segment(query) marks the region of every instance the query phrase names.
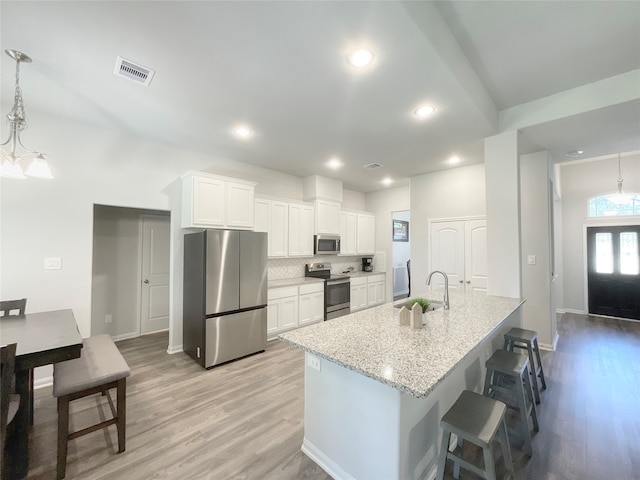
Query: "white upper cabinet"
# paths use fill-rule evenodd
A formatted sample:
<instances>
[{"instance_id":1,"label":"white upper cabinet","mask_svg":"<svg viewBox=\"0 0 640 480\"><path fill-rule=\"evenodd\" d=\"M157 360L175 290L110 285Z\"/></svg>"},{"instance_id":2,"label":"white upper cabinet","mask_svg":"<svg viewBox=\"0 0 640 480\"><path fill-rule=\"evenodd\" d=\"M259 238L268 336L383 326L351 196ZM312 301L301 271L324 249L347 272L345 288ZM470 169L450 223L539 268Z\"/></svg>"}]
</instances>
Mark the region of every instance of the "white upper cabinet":
<instances>
[{"instance_id":1,"label":"white upper cabinet","mask_svg":"<svg viewBox=\"0 0 640 480\"><path fill-rule=\"evenodd\" d=\"M363 214L357 213L356 246L356 254L375 254L375 217L371 214Z\"/></svg>"},{"instance_id":2,"label":"white upper cabinet","mask_svg":"<svg viewBox=\"0 0 640 480\"><path fill-rule=\"evenodd\" d=\"M314 210L312 206L299 204L289 204L288 251L289 256L313 256L313 232Z\"/></svg>"},{"instance_id":3,"label":"white upper cabinet","mask_svg":"<svg viewBox=\"0 0 640 480\"><path fill-rule=\"evenodd\" d=\"M341 241L341 255L353 255L357 254L356 245L357 214L355 212L341 211L341 229L340 233Z\"/></svg>"},{"instance_id":4,"label":"white upper cabinet","mask_svg":"<svg viewBox=\"0 0 640 480\"><path fill-rule=\"evenodd\" d=\"M315 233L320 234L331 234L340 235L341 218L340 215L341 208L340 203L326 200L316 200L315 204L316 210L315 219L316 217Z\"/></svg>"},{"instance_id":5,"label":"white upper cabinet","mask_svg":"<svg viewBox=\"0 0 640 480\"><path fill-rule=\"evenodd\" d=\"M253 229L254 215L254 193L255 183L198 172L189 172L182 177L182 227L215 228Z\"/></svg>"},{"instance_id":6,"label":"white upper cabinet","mask_svg":"<svg viewBox=\"0 0 640 480\"><path fill-rule=\"evenodd\" d=\"M277 201L271 201L270 218L268 236L268 257L286 257L288 252L288 237L287 232L289 227L288 216L289 211L287 202Z\"/></svg>"}]
</instances>

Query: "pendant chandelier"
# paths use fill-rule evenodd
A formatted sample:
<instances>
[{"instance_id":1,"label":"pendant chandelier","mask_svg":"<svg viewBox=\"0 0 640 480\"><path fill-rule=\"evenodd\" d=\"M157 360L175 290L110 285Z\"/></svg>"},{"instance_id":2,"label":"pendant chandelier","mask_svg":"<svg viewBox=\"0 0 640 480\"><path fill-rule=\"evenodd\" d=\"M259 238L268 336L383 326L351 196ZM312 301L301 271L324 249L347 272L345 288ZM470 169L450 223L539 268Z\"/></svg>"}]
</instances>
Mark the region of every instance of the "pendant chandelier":
<instances>
[{"instance_id":1,"label":"pendant chandelier","mask_svg":"<svg viewBox=\"0 0 640 480\"><path fill-rule=\"evenodd\" d=\"M4 143L0 144L2 161L0 168L0 177L22 179L26 176L53 179L49 165L43 153L26 148L21 141L20 134L27 126L26 117L19 80L20 64L32 62L29 56L21 52L9 49L4 52L16 61L15 90L13 107L7 115L9 126L9 137ZM28 168L25 172L22 167L26 161L30 161Z\"/></svg>"},{"instance_id":2,"label":"pendant chandelier","mask_svg":"<svg viewBox=\"0 0 640 480\"><path fill-rule=\"evenodd\" d=\"M609 196L609 201L616 204L623 204L630 203L634 196L623 193L622 184L623 186L623 179L621 173L621 157L618 152L618 168L617 191L615 194Z\"/></svg>"}]
</instances>

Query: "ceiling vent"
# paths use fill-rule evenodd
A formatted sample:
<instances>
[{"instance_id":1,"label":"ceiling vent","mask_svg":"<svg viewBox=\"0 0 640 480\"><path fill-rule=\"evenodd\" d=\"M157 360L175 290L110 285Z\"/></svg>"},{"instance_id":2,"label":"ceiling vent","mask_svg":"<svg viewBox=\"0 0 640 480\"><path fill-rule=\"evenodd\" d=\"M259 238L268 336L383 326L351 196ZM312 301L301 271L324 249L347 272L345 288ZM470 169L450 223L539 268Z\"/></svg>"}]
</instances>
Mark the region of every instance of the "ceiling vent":
<instances>
[{"instance_id":1,"label":"ceiling vent","mask_svg":"<svg viewBox=\"0 0 640 480\"><path fill-rule=\"evenodd\" d=\"M371 170L376 169L382 167L382 165L378 163L372 163L364 165L363 164L363 168Z\"/></svg>"},{"instance_id":2,"label":"ceiling vent","mask_svg":"<svg viewBox=\"0 0 640 480\"><path fill-rule=\"evenodd\" d=\"M155 74L155 71L121 57L117 57L116 65L114 70L114 74L134 81L145 86L149 86L150 83Z\"/></svg>"}]
</instances>

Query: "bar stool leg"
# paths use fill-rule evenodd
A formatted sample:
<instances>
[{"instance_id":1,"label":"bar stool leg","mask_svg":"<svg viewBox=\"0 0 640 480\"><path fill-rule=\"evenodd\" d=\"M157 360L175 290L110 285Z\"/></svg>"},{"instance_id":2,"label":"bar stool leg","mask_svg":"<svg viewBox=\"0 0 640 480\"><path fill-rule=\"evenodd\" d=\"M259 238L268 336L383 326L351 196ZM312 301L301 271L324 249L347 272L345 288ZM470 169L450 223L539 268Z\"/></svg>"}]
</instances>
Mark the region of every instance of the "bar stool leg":
<instances>
[{"instance_id":1,"label":"bar stool leg","mask_svg":"<svg viewBox=\"0 0 640 480\"><path fill-rule=\"evenodd\" d=\"M505 466L510 473L513 479L514 473L514 468L512 459L510 446L508 438L508 433L506 424L506 420L503 418L499 429L498 436L499 441L501 445Z\"/></svg>"},{"instance_id":2,"label":"bar stool leg","mask_svg":"<svg viewBox=\"0 0 640 480\"><path fill-rule=\"evenodd\" d=\"M531 403L531 415L534 429L536 432L539 431L539 425L537 415L537 411L535 403L533 401L533 397L531 383L531 378L529 374L528 376L528 368L524 370L526 374L527 373L524 377L524 386L527 392L527 396ZM527 423L528 426L528 420Z\"/></svg>"},{"instance_id":3,"label":"bar stool leg","mask_svg":"<svg viewBox=\"0 0 640 480\"><path fill-rule=\"evenodd\" d=\"M516 388L516 394L520 416L520 427L523 437L525 453L530 457L532 457L532 449L528 417L527 397L523 383L528 381L529 372L525 368L523 376L525 378L520 380L520 388Z\"/></svg>"},{"instance_id":4,"label":"bar stool leg","mask_svg":"<svg viewBox=\"0 0 640 480\"><path fill-rule=\"evenodd\" d=\"M437 471L436 480L443 480L444 476L444 472L447 460L447 456L449 445L451 433L447 430L443 430L443 435L441 443L441 447L439 457Z\"/></svg>"},{"instance_id":5,"label":"bar stool leg","mask_svg":"<svg viewBox=\"0 0 640 480\"><path fill-rule=\"evenodd\" d=\"M539 391L536 370L537 372L536 364L534 361L533 349L531 343L526 343L526 348L528 353L530 369L531 369L530 374L532 378L532 382L533 392L535 396L535 401L538 405L540 402L540 396Z\"/></svg>"},{"instance_id":6,"label":"bar stool leg","mask_svg":"<svg viewBox=\"0 0 640 480\"><path fill-rule=\"evenodd\" d=\"M542 390L546 390L546 383L542 366L541 358L538 344L537 337L534 341L534 349L538 363L537 364L540 370L539 375L542 385Z\"/></svg>"},{"instance_id":7,"label":"bar stool leg","mask_svg":"<svg viewBox=\"0 0 640 480\"><path fill-rule=\"evenodd\" d=\"M460 468L461 466L459 462L454 459L454 463L453 474L454 479L458 480L460 475ZM457 445L460 449L460 451L462 451L463 445L463 438L459 435L458 434Z\"/></svg>"},{"instance_id":8,"label":"bar stool leg","mask_svg":"<svg viewBox=\"0 0 640 480\"><path fill-rule=\"evenodd\" d=\"M494 450L490 442L488 446L483 448L483 452L484 464L487 478L496 480L496 475L494 459Z\"/></svg>"}]
</instances>

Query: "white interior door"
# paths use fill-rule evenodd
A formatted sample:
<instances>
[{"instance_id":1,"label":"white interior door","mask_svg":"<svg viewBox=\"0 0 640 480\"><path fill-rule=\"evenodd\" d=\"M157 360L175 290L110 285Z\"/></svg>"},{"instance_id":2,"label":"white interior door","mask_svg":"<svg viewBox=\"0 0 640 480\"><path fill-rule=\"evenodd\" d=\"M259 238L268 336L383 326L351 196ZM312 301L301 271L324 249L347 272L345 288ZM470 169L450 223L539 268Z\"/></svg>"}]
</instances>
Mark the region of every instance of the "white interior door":
<instances>
[{"instance_id":1,"label":"white interior door","mask_svg":"<svg viewBox=\"0 0 640 480\"><path fill-rule=\"evenodd\" d=\"M170 221L169 217L152 215L142 215L141 273L140 333L144 334L169 329L169 265Z\"/></svg>"},{"instance_id":2,"label":"white interior door","mask_svg":"<svg viewBox=\"0 0 640 480\"><path fill-rule=\"evenodd\" d=\"M431 222L431 239L430 260L431 270L440 270L445 272L449 278L449 288L467 288L486 291L487 285L487 252L486 219L469 219L467 220L437 221ZM438 275L432 279L432 286L442 286L444 282L442 276Z\"/></svg>"},{"instance_id":3,"label":"white interior door","mask_svg":"<svg viewBox=\"0 0 640 480\"><path fill-rule=\"evenodd\" d=\"M444 221L431 223L431 260L430 265L431 270L440 270L446 273L449 279L449 288L463 288L464 284L465 264L465 221ZM432 280L431 284L432 288L444 285L444 278L440 275L435 275Z\"/></svg>"},{"instance_id":4,"label":"white interior door","mask_svg":"<svg viewBox=\"0 0 640 480\"><path fill-rule=\"evenodd\" d=\"M472 290L480 290L486 292L487 286L487 245L486 220L470 220L466 222L465 237L465 282Z\"/></svg>"}]
</instances>

